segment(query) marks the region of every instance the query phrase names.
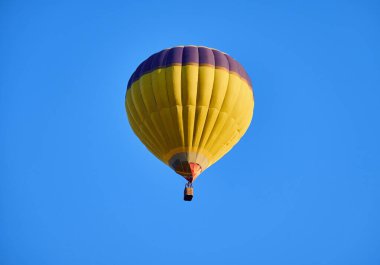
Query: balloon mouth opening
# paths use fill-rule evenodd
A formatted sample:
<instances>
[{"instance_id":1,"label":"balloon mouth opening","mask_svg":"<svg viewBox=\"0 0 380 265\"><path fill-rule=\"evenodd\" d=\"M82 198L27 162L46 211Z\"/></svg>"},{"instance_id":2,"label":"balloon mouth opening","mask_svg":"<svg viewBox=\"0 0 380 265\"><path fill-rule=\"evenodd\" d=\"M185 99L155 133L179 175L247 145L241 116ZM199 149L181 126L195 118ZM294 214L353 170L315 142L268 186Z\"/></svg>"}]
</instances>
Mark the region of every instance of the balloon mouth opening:
<instances>
[{"instance_id":1,"label":"balloon mouth opening","mask_svg":"<svg viewBox=\"0 0 380 265\"><path fill-rule=\"evenodd\" d=\"M197 163L184 160L176 159L176 161L175 159L171 165L171 166L175 171L178 174L185 178L190 183L194 181L199 175L202 171L202 167Z\"/></svg>"},{"instance_id":2,"label":"balloon mouth opening","mask_svg":"<svg viewBox=\"0 0 380 265\"><path fill-rule=\"evenodd\" d=\"M169 159L168 164L175 172L185 178L188 182L192 183L207 167L207 160L205 156L198 152L177 152Z\"/></svg>"},{"instance_id":3,"label":"balloon mouth opening","mask_svg":"<svg viewBox=\"0 0 380 265\"><path fill-rule=\"evenodd\" d=\"M179 163L175 163L173 166L174 169L176 173L182 176L189 182L193 182L199 175L202 171L202 170L201 166L197 163L185 161L179 161Z\"/></svg>"}]
</instances>

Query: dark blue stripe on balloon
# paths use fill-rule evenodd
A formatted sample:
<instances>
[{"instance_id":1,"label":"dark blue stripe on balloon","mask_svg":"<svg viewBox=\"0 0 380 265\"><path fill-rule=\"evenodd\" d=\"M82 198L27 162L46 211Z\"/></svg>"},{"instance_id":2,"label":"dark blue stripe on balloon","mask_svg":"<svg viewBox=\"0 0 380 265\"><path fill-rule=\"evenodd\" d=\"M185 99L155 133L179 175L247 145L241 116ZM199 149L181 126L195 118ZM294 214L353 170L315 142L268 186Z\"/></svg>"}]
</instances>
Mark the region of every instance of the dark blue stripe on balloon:
<instances>
[{"instance_id":1,"label":"dark blue stripe on balloon","mask_svg":"<svg viewBox=\"0 0 380 265\"><path fill-rule=\"evenodd\" d=\"M192 64L207 65L224 68L229 71L237 74L248 82L251 88L252 88L251 80L242 66L230 56L217 50L212 49L205 47L185 46L183 47L175 47L163 50L151 56L139 65L129 80L127 88L128 90L136 80L137 81L140 77L157 69L167 67L174 65L185 65Z\"/></svg>"}]
</instances>

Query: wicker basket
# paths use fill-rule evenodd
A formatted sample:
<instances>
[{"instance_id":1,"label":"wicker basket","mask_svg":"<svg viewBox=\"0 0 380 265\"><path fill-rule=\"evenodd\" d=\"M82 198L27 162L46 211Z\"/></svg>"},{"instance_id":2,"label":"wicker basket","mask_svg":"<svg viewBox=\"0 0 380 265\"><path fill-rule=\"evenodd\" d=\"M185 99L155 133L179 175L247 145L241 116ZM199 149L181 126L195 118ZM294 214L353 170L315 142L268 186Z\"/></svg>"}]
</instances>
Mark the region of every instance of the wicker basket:
<instances>
[{"instance_id":1,"label":"wicker basket","mask_svg":"<svg viewBox=\"0 0 380 265\"><path fill-rule=\"evenodd\" d=\"M191 187L185 187L184 192L184 200L187 201L191 201L193 197L194 191L193 193L193 188Z\"/></svg>"}]
</instances>

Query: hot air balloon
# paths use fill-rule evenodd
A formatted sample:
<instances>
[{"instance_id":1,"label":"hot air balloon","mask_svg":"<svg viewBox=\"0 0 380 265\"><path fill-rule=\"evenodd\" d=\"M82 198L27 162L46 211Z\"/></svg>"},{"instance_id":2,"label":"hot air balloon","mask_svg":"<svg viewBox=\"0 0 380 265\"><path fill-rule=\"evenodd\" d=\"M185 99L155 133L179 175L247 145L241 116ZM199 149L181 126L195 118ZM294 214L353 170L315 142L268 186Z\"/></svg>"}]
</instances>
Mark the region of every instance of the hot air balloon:
<instances>
[{"instance_id":1,"label":"hot air balloon","mask_svg":"<svg viewBox=\"0 0 380 265\"><path fill-rule=\"evenodd\" d=\"M197 177L229 151L241 138L248 129L253 115L254 105L254 97L251 80L242 66L230 56L218 50L201 46L179 46L166 49L154 54L140 64L130 78L127 87L125 102L125 106L129 122L134 132L151 153L187 180L184 199L190 201L193 196L192 184Z\"/></svg>"}]
</instances>

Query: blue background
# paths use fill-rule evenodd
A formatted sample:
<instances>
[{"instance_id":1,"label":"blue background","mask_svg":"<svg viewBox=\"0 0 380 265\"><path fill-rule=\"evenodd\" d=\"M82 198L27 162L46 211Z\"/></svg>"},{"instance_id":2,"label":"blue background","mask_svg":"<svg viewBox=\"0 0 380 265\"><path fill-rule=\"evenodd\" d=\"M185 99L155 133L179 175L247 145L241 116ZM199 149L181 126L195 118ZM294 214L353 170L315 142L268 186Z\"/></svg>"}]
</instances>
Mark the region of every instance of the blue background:
<instances>
[{"instance_id":1,"label":"blue background","mask_svg":"<svg viewBox=\"0 0 380 265\"><path fill-rule=\"evenodd\" d=\"M0 2L0 88L0 265L147 264L271 264L380 265L380 126L379 122L380 76L380 4L376 1L169 1L71 2L7 1ZM239 144L220 161L206 171L195 183L195 200L189 204L182 201L182 194L185 181L148 152L133 133L128 123L124 108L124 94L129 77L140 62L161 49L182 44L204 45L225 51L243 64L253 81L256 103L253 123Z\"/></svg>"}]
</instances>

